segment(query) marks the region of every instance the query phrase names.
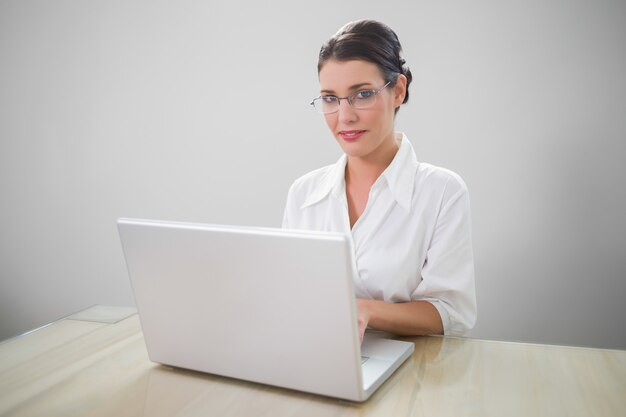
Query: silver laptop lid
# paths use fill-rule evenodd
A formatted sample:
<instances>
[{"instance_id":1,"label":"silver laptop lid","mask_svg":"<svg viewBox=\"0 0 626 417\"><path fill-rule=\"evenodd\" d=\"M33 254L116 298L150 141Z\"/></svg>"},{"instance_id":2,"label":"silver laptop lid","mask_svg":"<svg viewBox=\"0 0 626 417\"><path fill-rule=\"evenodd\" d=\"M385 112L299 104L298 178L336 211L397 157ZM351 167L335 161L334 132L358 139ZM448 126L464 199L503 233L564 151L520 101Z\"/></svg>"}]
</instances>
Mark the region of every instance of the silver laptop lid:
<instances>
[{"instance_id":1,"label":"silver laptop lid","mask_svg":"<svg viewBox=\"0 0 626 417\"><path fill-rule=\"evenodd\" d=\"M354 271L349 237L335 233L292 231L280 229L237 227L120 218L118 226L149 356L155 362L330 396L355 400L363 400L361 376L360 347L352 282Z\"/></svg>"}]
</instances>

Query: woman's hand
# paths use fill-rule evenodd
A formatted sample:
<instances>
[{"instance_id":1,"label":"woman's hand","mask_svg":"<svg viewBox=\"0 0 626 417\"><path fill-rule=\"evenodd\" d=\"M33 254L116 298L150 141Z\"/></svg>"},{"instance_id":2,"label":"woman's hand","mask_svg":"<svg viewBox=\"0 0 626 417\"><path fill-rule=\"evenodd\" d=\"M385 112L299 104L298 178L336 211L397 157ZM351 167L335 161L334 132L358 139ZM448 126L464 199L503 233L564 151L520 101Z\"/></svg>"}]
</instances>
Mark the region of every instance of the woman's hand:
<instances>
[{"instance_id":1,"label":"woman's hand","mask_svg":"<svg viewBox=\"0 0 626 417\"><path fill-rule=\"evenodd\" d=\"M430 302L421 300L401 303L391 303L378 300L356 299L359 331L361 342L363 341L365 331L368 327L399 335L412 336L432 334L443 334L443 324L440 316L437 310Z\"/></svg>"},{"instance_id":2,"label":"woman's hand","mask_svg":"<svg viewBox=\"0 0 626 417\"><path fill-rule=\"evenodd\" d=\"M357 299L357 311L359 331L360 339L363 343L364 333L368 326L370 319L371 312L369 308L369 300Z\"/></svg>"}]
</instances>

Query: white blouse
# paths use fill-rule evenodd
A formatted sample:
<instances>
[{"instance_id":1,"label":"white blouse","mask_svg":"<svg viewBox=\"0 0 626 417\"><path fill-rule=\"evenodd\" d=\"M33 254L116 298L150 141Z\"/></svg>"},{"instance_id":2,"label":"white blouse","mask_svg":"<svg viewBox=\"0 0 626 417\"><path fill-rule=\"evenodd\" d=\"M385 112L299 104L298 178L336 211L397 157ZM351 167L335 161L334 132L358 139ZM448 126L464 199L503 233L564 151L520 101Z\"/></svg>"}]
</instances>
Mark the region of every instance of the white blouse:
<instances>
[{"instance_id":1,"label":"white blouse","mask_svg":"<svg viewBox=\"0 0 626 417\"><path fill-rule=\"evenodd\" d=\"M311 172L296 180L289 190L283 221L283 228L344 232L352 237L357 273L354 283L357 298L384 300L388 302L406 302L414 300L424 300L432 303L441 315L445 335L460 335L473 327L476 319L476 307L469 199L466 185L458 175L448 170L417 161L414 150L405 135L398 132L396 136L401 145L392 162L372 186L365 209L351 230L345 188L345 169L347 158L344 154L336 163Z\"/></svg>"}]
</instances>

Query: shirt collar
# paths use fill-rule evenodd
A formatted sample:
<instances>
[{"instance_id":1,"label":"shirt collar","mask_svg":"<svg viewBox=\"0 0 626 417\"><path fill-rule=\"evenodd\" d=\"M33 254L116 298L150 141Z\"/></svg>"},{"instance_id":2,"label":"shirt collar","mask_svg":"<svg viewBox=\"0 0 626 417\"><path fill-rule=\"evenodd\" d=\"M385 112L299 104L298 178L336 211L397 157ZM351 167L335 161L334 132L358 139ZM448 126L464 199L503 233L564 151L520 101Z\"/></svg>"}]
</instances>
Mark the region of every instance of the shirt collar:
<instances>
[{"instance_id":1,"label":"shirt collar","mask_svg":"<svg viewBox=\"0 0 626 417\"><path fill-rule=\"evenodd\" d=\"M401 132L395 132L396 140L400 141L400 146L394 158L390 164L381 175L386 181L395 200L406 210L410 210L414 187L415 175L418 163L413 148L405 134ZM314 190L308 195L301 207L302 208L315 204L325 198L330 194L336 197L345 192L345 169L347 161L347 157L344 153L335 164L331 166Z\"/></svg>"},{"instance_id":2,"label":"shirt collar","mask_svg":"<svg viewBox=\"0 0 626 417\"><path fill-rule=\"evenodd\" d=\"M335 164L330 167L330 168L320 180L315 188L307 197L301 207L302 208L315 204L323 199L332 193L333 197L337 197L345 190L345 169L347 162L347 157L344 153Z\"/></svg>"},{"instance_id":3,"label":"shirt collar","mask_svg":"<svg viewBox=\"0 0 626 417\"><path fill-rule=\"evenodd\" d=\"M415 176L418 166L418 162L413 148L410 142L404 133L400 132L396 132L396 139L400 141L400 146L394 158L390 164L381 175L385 178L392 194L400 206L402 206L405 210L410 211L414 188Z\"/></svg>"}]
</instances>

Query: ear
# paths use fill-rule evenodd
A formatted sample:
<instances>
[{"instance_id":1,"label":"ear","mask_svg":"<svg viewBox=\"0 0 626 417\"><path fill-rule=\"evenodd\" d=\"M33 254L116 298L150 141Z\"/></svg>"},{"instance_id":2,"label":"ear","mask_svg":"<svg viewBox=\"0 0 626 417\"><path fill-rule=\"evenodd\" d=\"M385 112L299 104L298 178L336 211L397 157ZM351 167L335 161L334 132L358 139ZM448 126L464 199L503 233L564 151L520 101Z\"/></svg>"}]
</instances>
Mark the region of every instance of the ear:
<instances>
[{"instance_id":1,"label":"ear","mask_svg":"<svg viewBox=\"0 0 626 417\"><path fill-rule=\"evenodd\" d=\"M394 88L394 107L396 108L400 106L403 102L406 95L407 78L404 74L399 74Z\"/></svg>"}]
</instances>

